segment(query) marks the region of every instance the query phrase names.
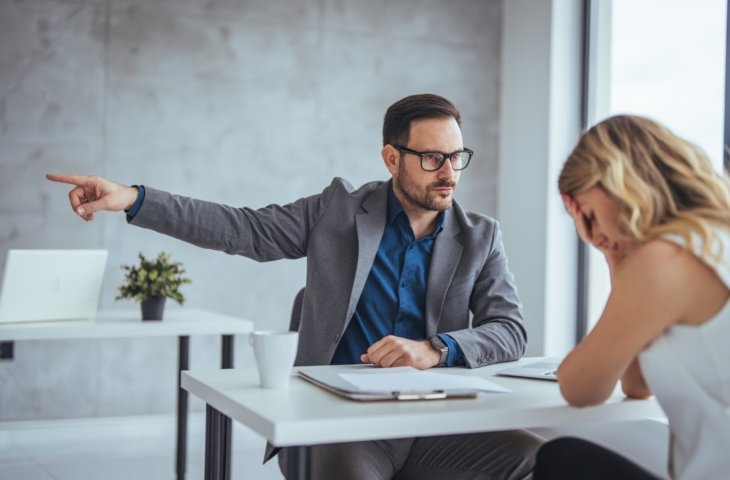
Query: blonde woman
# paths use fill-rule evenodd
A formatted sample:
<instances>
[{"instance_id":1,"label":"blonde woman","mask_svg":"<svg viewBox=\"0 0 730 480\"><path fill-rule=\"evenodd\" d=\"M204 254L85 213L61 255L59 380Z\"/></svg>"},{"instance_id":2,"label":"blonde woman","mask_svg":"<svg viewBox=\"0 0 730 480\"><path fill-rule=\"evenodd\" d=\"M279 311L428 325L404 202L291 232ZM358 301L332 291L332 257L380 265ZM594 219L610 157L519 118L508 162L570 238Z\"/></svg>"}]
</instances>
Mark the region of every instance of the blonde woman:
<instances>
[{"instance_id":1,"label":"blonde woman","mask_svg":"<svg viewBox=\"0 0 730 480\"><path fill-rule=\"evenodd\" d=\"M583 407L604 403L620 379L623 390L628 397L647 398L654 393L669 418L671 435L669 473L673 479L730 479L730 250L730 184L714 171L703 152L649 119L619 115L603 121L584 134L566 162L559 178L559 190L581 238L604 253L610 270L612 291L600 320L584 341L569 354L557 371L562 394L571 405ZM619 455L579 439L558 439L543 446L538 454L534 479L609 478L655 478Z\"/></svg>"}]
</instances>

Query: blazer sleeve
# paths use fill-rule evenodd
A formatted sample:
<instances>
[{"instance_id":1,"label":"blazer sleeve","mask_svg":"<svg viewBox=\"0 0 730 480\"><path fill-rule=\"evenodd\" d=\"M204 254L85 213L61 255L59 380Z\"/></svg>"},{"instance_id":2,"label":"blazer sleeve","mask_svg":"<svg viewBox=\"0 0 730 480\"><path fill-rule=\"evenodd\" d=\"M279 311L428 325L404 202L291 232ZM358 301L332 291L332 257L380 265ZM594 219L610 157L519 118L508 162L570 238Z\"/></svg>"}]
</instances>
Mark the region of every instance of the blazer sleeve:
<instances>
[{"instance_id":1,"label":"blazer sleeve","mask_svg":"<svg viewBox=\"0 0 730 480\"><path fill-rule=\"evenodd\" d=\"M234 255L240 255L262 262L284 259L294 259L306 256L309 237L324 213L334 193L343 181L336 179L322 193L301 199L286 205L272 205L259 209L239 208L172 194L147 187L144 200L140 209L134 217L128 220L130 224L149 229L184 241L203 248L222 251Z\"/></svg>"},{"instance_id":2,"label":"blazer sleeve","mask_svg":"<svg viewBox=\"0 0 730 480\"><path fill-rule=\"evenodd\" d=\"M470 309L473 313L472 328L447 333L457 341L469 368L475 368L495 363L517 360L524 354L527 342L527 334L523 318L521 305L512 273L508 269L507 258L501 238L501 232L495 223L489 255L475 282L470 299Z\"/></svg>"}]
</instances>

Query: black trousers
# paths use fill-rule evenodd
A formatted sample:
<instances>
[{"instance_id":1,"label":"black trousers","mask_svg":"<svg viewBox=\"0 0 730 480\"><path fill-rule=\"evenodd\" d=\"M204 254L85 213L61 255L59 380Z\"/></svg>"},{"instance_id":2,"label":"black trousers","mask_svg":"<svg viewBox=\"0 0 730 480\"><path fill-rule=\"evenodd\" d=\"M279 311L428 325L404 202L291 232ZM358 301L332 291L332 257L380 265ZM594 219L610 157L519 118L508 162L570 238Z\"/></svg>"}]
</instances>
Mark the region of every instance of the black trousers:
<instances>
[{"instance_id":1,"label":"black trousers","mask_svg":"<svg viewBox=\"0 0 730 480\"><path fill-rule=\"evenodd\" d=\"M542 446L538 451L535 469L533 475L533 480L566 480L579 479L602 480L660 480L660 479L627 459L616 453L595 444L578 438L565 437L550 441Z\"/></svg>"},{"instance_id":2,"label":"black trousers","mask_svg":"<svg viewBox=\"0 0 730 480\"><path fill-rule=\"evenodd\" d=\"M545 442L542 438L524 430L512 430L458 435L357 442L311 446L311 478L315 480L530 480L537 450ZM290 451L285 448L279 454L279 464L282 472L286 477Z\"/></svg>"}]
</instances>

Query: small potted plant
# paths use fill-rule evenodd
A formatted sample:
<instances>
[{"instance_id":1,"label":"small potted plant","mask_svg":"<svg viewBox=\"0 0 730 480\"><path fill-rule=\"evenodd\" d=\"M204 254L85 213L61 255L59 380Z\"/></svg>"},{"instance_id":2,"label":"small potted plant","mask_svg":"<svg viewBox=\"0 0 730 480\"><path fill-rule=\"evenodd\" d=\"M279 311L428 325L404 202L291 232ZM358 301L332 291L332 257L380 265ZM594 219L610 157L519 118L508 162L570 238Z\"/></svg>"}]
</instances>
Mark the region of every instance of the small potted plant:
<instances>
[{"instance_id":1,"label":"small potted plant","mask_svg":"<svg viewBox=\"0 0 730 480\"><path fill-rule=\"evenodd\" d=\"M140 262L139 266L122 265L121 268L127 271L125 276L126 284L119 287L120 294L115 299L133 298L137 302L141 303L142 320L162 320L165 302L166 298L172 298L183 306L185 298L179 291L179 287L183 284L190 284L191 280L182 276L185 272L180 262L171 262L170 255L162 251L155 261L149 261L140 251L139 256Z\"/></svg>"}]
</instances>

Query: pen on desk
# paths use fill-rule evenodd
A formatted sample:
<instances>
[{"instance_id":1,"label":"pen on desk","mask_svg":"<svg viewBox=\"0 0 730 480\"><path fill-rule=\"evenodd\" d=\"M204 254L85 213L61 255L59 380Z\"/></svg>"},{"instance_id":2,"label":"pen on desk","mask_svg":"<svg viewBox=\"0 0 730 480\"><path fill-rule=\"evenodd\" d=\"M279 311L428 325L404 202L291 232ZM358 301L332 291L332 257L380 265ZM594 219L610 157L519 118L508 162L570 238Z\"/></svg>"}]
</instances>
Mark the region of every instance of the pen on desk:
<instances>
[{"instance_id":1,"label":"pen on desk","mask_svg":"<svg viewBox=\"0 0 730 480\"><path fill-rule=\"evenodd\" d=\"M398 400L418 400L425 399L423 400L434 399L442 399L447 397L446 391L438 390L440 391L420 392L401 392L397 391L393 392L394 397Z\"/></svg>"}]
</instances>

